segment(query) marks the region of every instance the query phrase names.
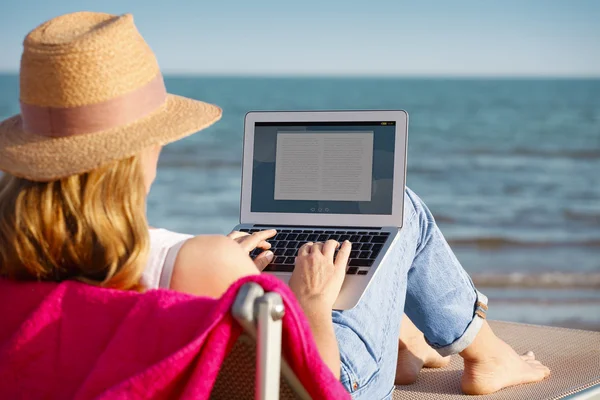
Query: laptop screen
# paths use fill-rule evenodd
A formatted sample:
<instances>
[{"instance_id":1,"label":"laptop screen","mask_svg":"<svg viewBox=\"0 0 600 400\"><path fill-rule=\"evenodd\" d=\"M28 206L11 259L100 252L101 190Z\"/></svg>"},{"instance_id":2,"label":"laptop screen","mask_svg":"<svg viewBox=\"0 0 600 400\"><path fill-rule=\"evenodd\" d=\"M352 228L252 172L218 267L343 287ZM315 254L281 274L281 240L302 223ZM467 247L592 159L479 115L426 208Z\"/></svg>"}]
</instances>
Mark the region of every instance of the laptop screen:
<instances>
[{"instance_id":1,"label":"laptop screen","mask_svg":"<svg viewBox=\"0 0 600 400\"><path fill-rule=\"evenodd\" d=\"M352 122L256 122L254 129L253 168L251 198L251 211L269 213L373 214L392 215L395 136L395 121Z\"/></svg>"}]
</instances>

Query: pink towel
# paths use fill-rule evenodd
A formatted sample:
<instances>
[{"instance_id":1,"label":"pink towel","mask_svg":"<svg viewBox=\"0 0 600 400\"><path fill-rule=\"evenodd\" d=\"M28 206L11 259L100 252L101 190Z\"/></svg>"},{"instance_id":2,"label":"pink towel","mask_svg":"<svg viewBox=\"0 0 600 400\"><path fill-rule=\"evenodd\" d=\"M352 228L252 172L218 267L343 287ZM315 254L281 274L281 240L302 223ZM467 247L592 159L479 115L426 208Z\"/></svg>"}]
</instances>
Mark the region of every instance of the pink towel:
<instances>
[{"instance_id":1,"label":"pink towel","mask_svg":"<svg viewBox=\"0 0 600 400\"><path fill-rule=\"evenodd\" d=\"M208 399L221 364L242 331L229 313L237 292L243 282L256 281L267 290L281 293L286 309L283 325L283 347L286 359L313 399L345 399L350 397L320 358L306 319L289 288L272 276L262 275L245 278L237 282L218 300L192 296L164 290L153 290L143 294L98 288L76 282L50 283L17 283L0 279L0 398L21 399L51 399L64 398L87 399L174 399Z\"/></svg>"}]
</instances>

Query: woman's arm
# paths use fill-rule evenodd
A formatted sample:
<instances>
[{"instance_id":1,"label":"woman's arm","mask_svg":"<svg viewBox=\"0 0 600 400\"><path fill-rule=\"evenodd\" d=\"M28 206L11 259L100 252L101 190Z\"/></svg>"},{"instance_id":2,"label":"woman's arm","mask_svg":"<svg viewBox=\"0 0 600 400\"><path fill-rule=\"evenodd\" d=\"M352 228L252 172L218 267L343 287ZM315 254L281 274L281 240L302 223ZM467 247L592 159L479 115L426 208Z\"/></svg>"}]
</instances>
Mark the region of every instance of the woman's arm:
<instances>
[{"instance_id":1,"label":"woman's arm","mask_svg":"<svg viewBox=\"0 0 600 400\"><path fill-rule=\"evenodd\" d=\"M179 252L175 262L170 288L176 291L216 298L220 297L229 287L233 283L241 277L258 274L259 270L245 251L234 241L224 236L198 236L186 241Z\"/></svg>"},{"instance_id":2,"label":"woman's arm","mask_svg":"<svg viewBox=\"0 0 600 400\"><path fill-rule=\"evenodd\" d=\"M273 260L273 252L265 251L252 261L247 253L258 247L263 248L269 248L270 244L265 241L275 235L277 231L269 230L255 233L251 235L234 232L228 237L216 235L208 236L198 236L186 241L180 250L175 262L170 288L177 291L216 298L221 296L233 282L244 276L257 274Z\"/></svg>"},{"instance_id":3,"label":"woman's arm","mask_svg":"<svg viewBox=\"0 0 600 400\"><path fill-rule=\"evenodd\" d=\"M339 349L333 326L331 311L331 307L321 303L308 301L300 301L301 306L309 322L314 339L321 358L333 373L335 377L339 380L341 371Z\"/></svg>"},{"instance_id":4,"label":"woman's arm","mask_svg":"<svg viewBox=\"0 0 600 400\"><path fill-rule=\"evenodd\" d=\"M331 317L331 311L344 279L351 246L348 241L343 244L334 263L334 253L339 244L333 240L326 243L307 244L299 250L295 269L289 284L296 295L308 319L321 358L339 380L340 374L340 357ZM182 246L175 263L170 289L187 293L218 298L238 279L245 276L258 274L259 270L248 254L238 243L224 236L198 236L189 240Z\"/></svg>"}]
</instances>

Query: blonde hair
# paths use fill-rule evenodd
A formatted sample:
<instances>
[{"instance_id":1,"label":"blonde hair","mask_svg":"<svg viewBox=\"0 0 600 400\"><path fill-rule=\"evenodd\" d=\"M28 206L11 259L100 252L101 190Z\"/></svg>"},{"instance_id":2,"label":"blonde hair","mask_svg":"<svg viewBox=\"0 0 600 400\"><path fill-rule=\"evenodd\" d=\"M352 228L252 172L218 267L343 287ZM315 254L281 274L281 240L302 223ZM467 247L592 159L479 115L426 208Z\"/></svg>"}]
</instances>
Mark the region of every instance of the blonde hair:
<instances>
[{"instance_id":1,"label":"blonde hair","mask_svg":"<svg viewBox=\"0 0 600 400\"><path fill-rule=\"evenodd\" d=\"M130 290L141 290L140 279L148 255L149 235L145 212L145 188L140 158L136 156L101 167L89 172L49 182L35 182L5 174L0 180L0 276L16 280L61 281L72 279L100 286Z\"/></svg>"}]
</instances>

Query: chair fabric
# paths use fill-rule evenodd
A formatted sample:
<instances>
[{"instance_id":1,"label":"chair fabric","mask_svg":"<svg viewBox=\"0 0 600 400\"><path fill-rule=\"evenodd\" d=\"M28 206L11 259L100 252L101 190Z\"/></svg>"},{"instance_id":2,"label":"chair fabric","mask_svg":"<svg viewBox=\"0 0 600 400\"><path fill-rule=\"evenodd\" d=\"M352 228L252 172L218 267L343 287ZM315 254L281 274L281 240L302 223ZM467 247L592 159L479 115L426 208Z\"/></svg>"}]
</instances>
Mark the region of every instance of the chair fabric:
<instances>
[{"instance_id":1,"label":"chair fabric","mask_svg":"<svg viewBox=\"0 0 600 400\"><path fill-rule=\"evenodd\" d=\"M220 372L212 391L211 396L211 400L227 400L231 399L242 400L254 400L255 386L256 362L256 344L254 340L245 335L241 335L221 367ZM280 400L297 400L298 398L292 389L287 383L283 376L280 378Z\"/></svg>"},{"instance_id":2,"label":"chair fabric","mask_svg":"<svg viewBox=\"0 0 600 400\"><path fill-rule=\"evenodd\" d=\"M255 281L267 291L279 292L286 310L283 320L283 348L288 363L312 398L349 398L348 394L320 358L307 321L289 288L274 276L258 275L239 280L218 300L192 296L164 290L152 290L142 294L94 287L73 281L58 283L22 283L0 280L0 398L144 399L205 399L209 398L222 363L238 339L241 329L230 313L237 291L245 282Z\"/></svg>"},{"instance_id":3,"label":"chair fabric","mask_svg":"<svg viewBox=\"0 0 600 400\"><path fill-rule=\"evenodd\" d=\"M536 357L551 369L551 376L541 383L523 385L505 389L490 395L476 396L476 400L546 400L561 399L600 384L600 332L578 330L494 321L489 322L498 336L515 348L520 354L530 350L535 353ZM462 358L453 355L450 365L442 369L424 369L415 384L406 386L397 386L393 395L393 400L430 400L434 399L447 400L459 400L472 397L461 395L459 384L463 366Z\"/></svg>"}]
</instances>

